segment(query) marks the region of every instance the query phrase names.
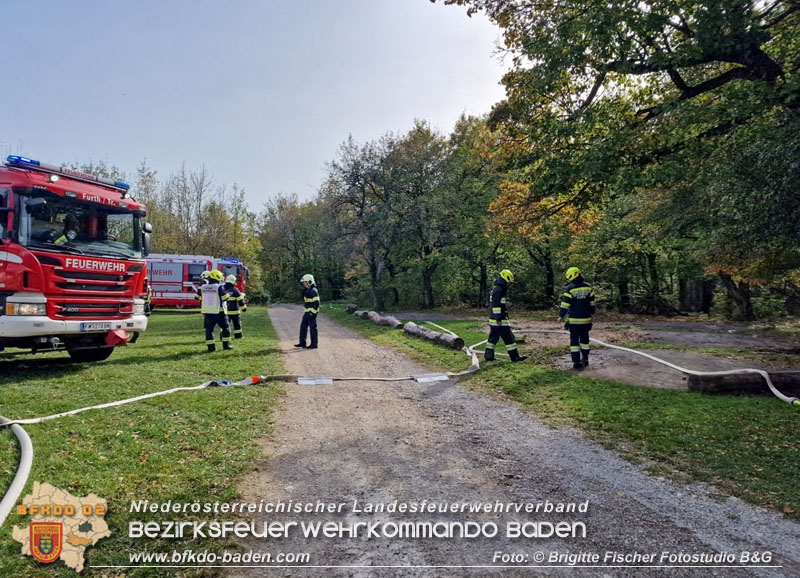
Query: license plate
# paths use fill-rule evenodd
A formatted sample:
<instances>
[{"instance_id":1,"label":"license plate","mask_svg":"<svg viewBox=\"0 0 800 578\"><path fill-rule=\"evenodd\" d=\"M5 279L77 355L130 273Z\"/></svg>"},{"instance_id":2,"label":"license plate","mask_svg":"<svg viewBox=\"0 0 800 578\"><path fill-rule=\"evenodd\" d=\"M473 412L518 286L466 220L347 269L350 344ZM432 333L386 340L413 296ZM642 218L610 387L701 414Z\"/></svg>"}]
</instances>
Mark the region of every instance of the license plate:
<instances>
[{"instance_id":1,"label":"license plate","mask_svg":"<svg viewBox=\"0 0 800 578\"><path fill-rule=\"evenodd\" d=\"M111 323L107 322L95 322L93 323L81 323L80 327L80 331L86 332L87 331L94 331L111 330Z\"/></svg>"}]
</instances>

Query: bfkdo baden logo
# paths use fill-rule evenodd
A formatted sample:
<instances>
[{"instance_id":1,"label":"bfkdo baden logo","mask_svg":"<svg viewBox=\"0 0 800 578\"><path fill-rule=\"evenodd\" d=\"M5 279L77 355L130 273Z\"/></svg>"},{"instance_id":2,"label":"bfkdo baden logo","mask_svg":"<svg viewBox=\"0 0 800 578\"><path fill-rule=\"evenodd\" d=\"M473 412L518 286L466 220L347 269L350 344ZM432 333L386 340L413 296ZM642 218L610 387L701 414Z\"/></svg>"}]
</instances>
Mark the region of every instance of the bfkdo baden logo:
<instances>
[{"instance_id":1,"label":"bfkdo baden logo","mask_svg":"<svg viewBox=\"0 0 800 578\"><path fill-rule=\"evenodd\" d=\"M60 559L69 567L80 573L83 569L85 564L84 554L86 549L111 534L104 518L107 511L107 501L93 494L83 497L77 497L65 491L45 483L34 482L32 493L24 497L22 503L17 506L17 514L21 516L31 516L28 528L16 526L12 528L12 538L22 544L21 554L31 556L40 563L51 563Z\"/></svg>"},{"instance_id":2,"label":"bfkdo baden logo","mask_svg":"<svg viewBox=\"0 0 800 578\"><path fill-rule=\"evenodd\" d=\"M32 522L29 527L30 533L30 551L33 557L40 562L47 563L55 561L60 555L62 550L63 528L62 523Z\"/></svg>"}]
</instances>

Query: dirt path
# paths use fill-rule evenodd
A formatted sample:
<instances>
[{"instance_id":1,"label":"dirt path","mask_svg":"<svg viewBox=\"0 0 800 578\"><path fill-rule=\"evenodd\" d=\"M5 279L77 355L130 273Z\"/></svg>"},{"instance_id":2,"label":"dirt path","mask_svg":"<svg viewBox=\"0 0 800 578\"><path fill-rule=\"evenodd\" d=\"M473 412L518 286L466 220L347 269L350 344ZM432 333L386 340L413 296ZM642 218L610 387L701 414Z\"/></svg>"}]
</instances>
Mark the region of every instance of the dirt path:
<instances>
[{"instance_id":1,"label":"dirt path","mask_svg":"<svg viewBox=\"0 0 800 578\"><path fill-rule=\"evenodd\" d=\"M341 513L293 513L253 515L257 521L306 522L463 522L496 523L497 537L455 538L304 538L296 527L287 538L252 540L243 547L261 552L310 552L310 565L329 567L233 570L231 576L515 576L800 576L800 525L700 486L685 487L651 476L608 451L582 440L575 431L546 428L535 416L464 389L451 381L433 383L354 381L322 386L290 386L275 415L275 433L263 441L265 455L241 487L245 500L256 503L343 504ZM292 350L301 313L298 307L283 305L270 308L270 315L280 337L288 372L305 375L394 376L428 372L407 358L320 318L320 350ZM519 554L527 565L536 563L539 551L545 555L545 565L565 565L567 560L552 561L551 554L599 555L601 565L607 552L656 554L656 566L662 552L711 555L722 551L736 556L753 550L774 552L773 562L784 569L722 568L486 568L501 565L494 553ZM589 504L586 513L355 513L354 501L362 511L370 504L418 504L424 500L437 505L460 505L467 502L514 504ZM584 522L587 537L504 538L507 524L514 522ZM380 531L392 531L388 523Z\"/></svg>"}]
</instances>

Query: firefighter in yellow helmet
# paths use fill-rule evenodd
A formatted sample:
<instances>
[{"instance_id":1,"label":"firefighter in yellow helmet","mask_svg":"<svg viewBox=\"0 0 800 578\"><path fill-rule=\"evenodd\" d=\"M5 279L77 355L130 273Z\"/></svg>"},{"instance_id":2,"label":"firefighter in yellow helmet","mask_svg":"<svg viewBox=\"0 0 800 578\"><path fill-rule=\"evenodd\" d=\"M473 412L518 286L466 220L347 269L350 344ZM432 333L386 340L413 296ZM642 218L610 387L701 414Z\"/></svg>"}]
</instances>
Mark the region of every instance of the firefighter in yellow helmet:
<instances>
[{"instance_id":1,"label":"firefighter in yellow helmet","mask_svg":"<svg viewBox=\"0 0 800 578\"><path fill-rule=\"evenodd\" d=\"M224 286L225 290L229 296L227 303L227 311L228 319L233 328L233 335L234 339L239 339L243 338L243 334L241 322L241 313L243 309L244 298L240 291L235 287L237 279L235 275L231 274L226 277Z\"/></svg>"},{"instance_id":2,"label":"firefighter in yellow helmet","mask_svg":"<svg viewBox=\"0 0 800 578\"><path fill-rule=\"evenodd\" d=\"M225 290L223 282L224 281L222 271L212 269L209 273L208 283L200 287L202 303L201 309L204 319L204 325L208 352L216 351L214 331L217 324L221 329L221 341L225 350L233 349L230 343L230 333L227 315L227 306L228 294Z\"/></svg>"},{"instance_id":3,"label":"firefighter in yellow helmet","mask_svg":"<svg viewBox=\"0 0 800 578\"><path fill-rule=\"evenodd\" d=\"M569 283L562 295L559 314L559 322L567 317L565 325L570 334L570 351L574 369L580 370L589 365L589 355L590 349L589 332L592 328L592 317L596 311L594 303L595 297L593 287L583 279L580 270L576 267L571 267L565 272L565 276Z\"/></svg>"},{"instance_id":4,"label":"firefighter in yellow helmet","mask_svg":"<svg viewBox=\"0 0 800 578\"><path fill-rule=\"evenodd\" d=\"M485 361L495 361L495 346L501 337L512 362L519 362L527 360L527 356L521 356L517 348L514 336L510 326L507 308L507 297L509 286L514 280L514 275L510 270L505 269L500 272L491 293L491 308L489 321L490 331L484 354Z\"/></svg>"}]
</instances>

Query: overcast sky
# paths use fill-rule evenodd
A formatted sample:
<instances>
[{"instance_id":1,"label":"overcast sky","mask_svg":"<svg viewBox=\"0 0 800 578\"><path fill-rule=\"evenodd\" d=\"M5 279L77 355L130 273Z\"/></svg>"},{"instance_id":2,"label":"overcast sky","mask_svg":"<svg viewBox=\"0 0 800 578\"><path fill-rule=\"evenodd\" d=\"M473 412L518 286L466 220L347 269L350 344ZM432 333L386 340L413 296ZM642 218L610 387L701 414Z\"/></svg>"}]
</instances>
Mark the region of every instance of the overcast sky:
<instances>
[{"instance_id":1,"label":"overcast sky","mask_svg":"<svg viewBox=\"0 0 800 578\"><path fill-rule=\"evenodd\" d=\"M324 176L324 167L350 133L359 143L376 139L388 131L401 132L410 129L414 118L424 119L447 134L461 113L482 114L505 95L500 82L505 67L495 49L501 32L482 15L467 17L464 8L414 0L34 0L2 3L4 78L0 92L0 153L25 155L53 164L102 160L125 170L130 181L143 158L164 179L184 162L189 170L205 165L217 185L237 183L246 189L250 208L257 210L274 195L296 193L303 200L313 198Z\"/></svg>"}]
</instances>

